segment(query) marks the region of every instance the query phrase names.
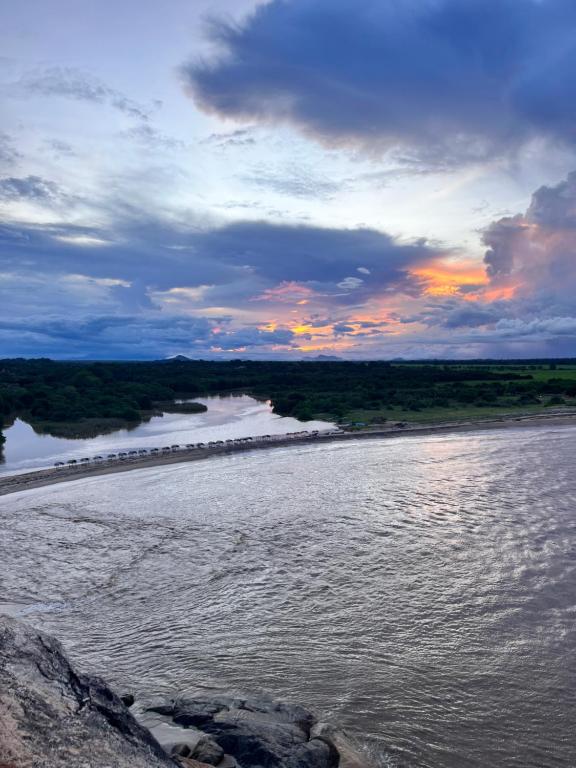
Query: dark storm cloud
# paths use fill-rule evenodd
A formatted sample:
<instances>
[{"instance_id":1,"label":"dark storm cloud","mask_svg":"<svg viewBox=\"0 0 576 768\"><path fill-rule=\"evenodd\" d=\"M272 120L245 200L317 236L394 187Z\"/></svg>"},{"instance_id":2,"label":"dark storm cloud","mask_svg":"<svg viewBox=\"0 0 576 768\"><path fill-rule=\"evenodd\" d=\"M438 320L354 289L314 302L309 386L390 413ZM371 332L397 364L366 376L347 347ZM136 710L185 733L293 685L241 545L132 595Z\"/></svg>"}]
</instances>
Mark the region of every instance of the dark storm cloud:
<instances>
[{"instance_id":1,"label":"dark storm cloud","mask_svg":"<svg viewBox=\"0 0 576 768\"><path fill-rule=\"evenodd\" d=\"M214 61L192 62L183 69L185 80L197 103L206 110L240 120L272 123L289 121L327 144L350 143L371 148L403 146L417 151L414 162L433 165L481 158L516 146L536 135L571 142L576 138L574 105L576 101L576 5L570 0L325 0L273 0L258 7L243 23L235 24L225 20L212 21L209 33L223 53Z\"/></svg>"},{"instance_id":2,"label":"dark storm cloud","mask_svg":"<svg viewBox=\"0 0 576 768\"><path fill-rule=\"evenodd\" d=\"M288 345L294 340L295 336L290 330L280 329L273 331L268 331L255 328L245 328L238 330L229 332L222 337L219 335L212 340L215 342L223 342L225 347L230 348L246 347L251 348L273 344L278 345Z\"/></svg>"},{"instance_id":3,"label":"dark storm cloud","mask_svg":"<svg viewBox=\"0 0 576 768\"><path fill-rule=\"evenodd\" d=\"M311 297L327 309L343 313L373 296L405 286L410 268L439 254L424 241L403 245L389 235L370 229L334 229L306 226L275 225L257 221L202 228L190 217L189 221L163 220L144 211L109 201L93 219L111 222L106 227L89 227L66 224L26 225L13 223L0 227L0 271L4 278L4 322L0 330L2 354L62 355L92 357L153 357L180 351L221 354L278 347L289 349L297 346L293 332L284 327L266 331L256 326L283 306L287 286L291 286L291 304ZM34 199L57 192L40 179L7 182L5 192ZM336 332L348 333L345 321Z\"/></svg>"},{"instance_id":4,"label":"dark storm cloud","mask_svg":"<svg viewBox=\"0 0 576 768\"><path fill-rule=\"evenodd\" d=\"M131 281L137 276L141 284L163 290L182 285L195 285L203 283L223 283L235 280L241 270L209 258L198 251L196 244L199 234L193 230L183 230L155 220L128 216L107 229L102 229L68 225L53 225L30 227L7 225L0 229L0 269L27 270L34 274L40 273L53 274L78 273L99 278L112 278Z\"/></svg>"},{"instance_id":5,"label":"dark storm cloud","mask_svg":"<svg viewBox=\"0 0 576 768\"><path fill-rule=\"evenodd\" d=\"M45 355L59 357L101 359L129 358L136 359L160 358L176 352L184 351L199 356L210 351L212 347L218 347L225 351L233 351L241 347L256 348L272 344L289 345L294 335L288 331L269 332L251 328L236 330L222 330L217 334L213 333L215 324L213 320L170 315L165 317L157 313L145 315L125 315L103 316L80 319L46 318L11 320L0 320L0 346L3 356L7 357L24 354L31 356Z\"/></svg>"},{"instance_id":6,"label":"dark storm cloud","mask_svg":"<svg viewBox=\"0 0 576 768\"><path fill-rule=\"evenodd\" d=\"M533 223L548 230L571 231L576 235L576 172L571 172L565 180L554 186L542 186L533 195L530 206L526 215L528 222Z\"/></svg>"},{"instance_id":7,"label":"dark storm cloud","mask_svg":"<svg viewBox=\"0 0 576 768\"><path fill-rule=\"evenodd\" d=\"M499 320L501 314L496 306L476 306L472 305L459 307L446 312L442 320L442 327L447 328L455 329L467 327L475 327L493 324Z\"/></svg>"},{"instance_id":8,"label":"dark storm cloud","mask_svg":"<svg viewBox=\"0 0 576 768\"><path fill-rule=\"evenodd\" d=\"M336 323L333 327L334 333L338 335L345 335L354 332L354 327L345 323Z\"/></svg>"},{"instance_id":9,"label":"dark storm cloud","mask_svg":"<svg viewBox=\"0 0 576 768\"><path fill-rule=\"evenodd\" d=\"M437 256L440 252L422 241L412 244L400 244L392 236L371 229L334 229L305 226L278 225L262 222L240 222L205 230L162 222L130 211L119 217L111 229L103 230L68 225L36 227L4 226L0 232L0 269L28 269L34 272L79 273L100 278L113 278L131 281L137 274L141 283L162 291L179 286L214 285L240 287L236 300L247 300L265 289L287 281L311 284L316 291L324 288L344 301L350 295L354 301L388 287L404 285L409 267ZM358 269L368 270L362 278L358 278Z\"/></svg>"},{"instance_id":10,"label":"dark storm cloud","mask_svg":"<svg viewBox=\"0 0 576 768\"><path fill-rule=\"evenodd\" d=\"M309 226L295 226L254 222L238 222L202 234L197 240L199 252L212 259L232 266L250 268L257 274L276 283L287 281L327 283L334 284L347 280L360 268L369 269L371 285L377 288L403 280L408 267L437 255L438 251L422 241L415 244L401 245L390 235L371 229L334 229Z\"/></svg>"},{"instance_id":11,"label":"dark storm cloud","mask_svg":"<svg viewBox=\"0 0 576 768\"><path fill-rule=\"evenodd\" d=\"M438 304L421 313L419 317L411 318L410 322L415 320L423 322L428 325L453 330L471 328L477 328L485 326L494 326L510 312L510 308L503 302L486 303L482 302L469 302L459 299Z\"/></svg>"},{"instance_id":12,"label":"dark storm cloud","mask_svg":"<svg viewBox=\"0 0 576 768\"><path fill-rule=\"evenodd\" d=\"M28 355L51 355L62 357L64 352L66 357L113 358L117 357L148 358L163 355L166 349L192 348L206 343L211 333L211 326L208 320L172 317L147 318L143 316L103 316L85 319L40 318L11 321L0 321L0 336L3 355L8 356L25 348Z\"/></svg>"},{"instance_id":13,"label":"dark storm cloud","mask_svg":"<svg viewBox=\"0 0 576 768\"><path fill-rule=\"evenodd\" d=\"M484 259L488 275L493 278L511 274L514 264L514 252L523 239L528 225L521 214L513 217L504 217L490 224L483 235L483 243L488 246Z\"/></svg>"}]
</instances>

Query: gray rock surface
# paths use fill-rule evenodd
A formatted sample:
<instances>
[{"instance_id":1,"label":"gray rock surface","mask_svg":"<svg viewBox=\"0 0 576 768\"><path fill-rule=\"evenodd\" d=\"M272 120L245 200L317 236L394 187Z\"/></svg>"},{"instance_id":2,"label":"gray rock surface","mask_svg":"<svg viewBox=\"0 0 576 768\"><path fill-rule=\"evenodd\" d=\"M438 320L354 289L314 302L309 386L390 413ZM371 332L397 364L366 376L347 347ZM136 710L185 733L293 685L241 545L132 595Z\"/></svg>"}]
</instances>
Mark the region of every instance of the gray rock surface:
<instances>
[{"instance_id":1,"label":"gray rock surface","mask_svg":"<svg viewBox=\"0 0 576 768\"><path fill-rule=\"evenodd\" d=\"M224 750L218 743L208 736L206 736L198 742L191 755L196 760L215 766L219 765L224 757Z\"/></svg>"},{"instance_id":2,"label":"gray rock surface","mask_svg":"<svg viewBox=\"0 0 576 768\"><path fill-rule=\"evenodd\" d=\"M12 768L173 768L176 764L163 750L147 729L140 725L115 693L100 679L78 673L68 661L58 641L18 621L1 615L0 620L0 764Z\"/></svg>"},{"instance_id":3,"label":"gray rock surface","mask_svg":"<svg viewBox=\"0 0 576 768\"><path fill-rule=\"evenodd\" d=\"M339 766L339 757L338 753L330 744L318 739L311 739L311 740L297 747L288 757L284 762L285 768L301 768L301 766L306 766L306 768L325 768L325 766Z\"/></svg>"},{"instance_id":4,"label":"gray rock surface","mask_svg":"<svg viewBox=\"0 0 576 768\"><path fill-rule=\"evenodd\" d=\"M176 700L152 707L152 711L171 718L173 723L183 726L183 734L189 726L199 728L210 736L223 750L227 757L232 756L242 768L335 768L338 764L339 755L330 740L311 738L311 731L316 721L312 713L300 706L277 701L268 696L248 697L219 696L212 698L202 697ZM204 760L197 751L190 756Z\"/></svg>"},{"instance_id":5,"label":"gray rock surface","mask_svg":"<svg viewBox=\"0 0 576 768\"><path fill-rule=\"evenodd\" d=\"M311 736L313 740L321 740L327 744L339 754L339 768L367 768L369 761L367 756L355 742L346 732L336 728L332 725L328 723L318 723L311 729Z\"/></svg>"},{"instance_id":6,"label":"gray rock surface","mask_svg":"<svg viewBox=\"0 0 576 768\"><path fill-rule=\"evenodd\" d=\"M166 722L161 722L154 724L147 722L146 725L154 737L167 753L172 754L178 754L182 756L191 757L199 742L203 739L207 738L203 732L195 728L182 728ZM182 747L176 753L175 746Z\"/></svg>"},{"instance_id":7,"label":"gray rock surface","mask_svg":"<svg viewBox=\"0 0 576 768\"><path fill-rule=\"evenodd\" d=\"M122 700L101 679L79 673L68 661L58 641L21 622L0 615L0 768L176 768L337 768L369 768L366 756L344 733L327 724L318 723L309 711L300 706L277 701L267 696L220 696L177 699L152 707L140 717L150 730L136 720Z\"/></svg>"}]
</instances>

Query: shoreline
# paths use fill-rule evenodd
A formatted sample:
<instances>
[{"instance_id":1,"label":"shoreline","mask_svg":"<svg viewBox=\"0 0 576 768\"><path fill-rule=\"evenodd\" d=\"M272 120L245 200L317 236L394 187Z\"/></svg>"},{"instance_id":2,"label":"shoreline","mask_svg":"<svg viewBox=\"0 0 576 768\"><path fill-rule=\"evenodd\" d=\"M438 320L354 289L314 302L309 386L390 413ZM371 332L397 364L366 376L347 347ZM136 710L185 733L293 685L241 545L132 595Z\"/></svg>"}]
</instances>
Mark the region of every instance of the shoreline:
<instances>
[{"instance_id":1,"label":"shoreline","mask_svg":"<svg viewBox=\"0 0 576 768\"><path fill-rule=\"evenodd\" d=\"M232 443L189 449L183 448L173 453L141 456L95 464L88 464L40 469L13 475L0 476L0 496L71 481L136 470L204 460L214 457L292 446L329 443L368 439L378 440L407 436L416 437L498 429L552 426L576 426L576 413L554 411L544 414L532 414L524 416L503 416L484 420L446 422L439 424L424 424L413 426L407 424L403 427L394 426L354 431L342 431L334 433L300 434L291 436L255 437L250 442Z\"/></svg>"}]
</instances>

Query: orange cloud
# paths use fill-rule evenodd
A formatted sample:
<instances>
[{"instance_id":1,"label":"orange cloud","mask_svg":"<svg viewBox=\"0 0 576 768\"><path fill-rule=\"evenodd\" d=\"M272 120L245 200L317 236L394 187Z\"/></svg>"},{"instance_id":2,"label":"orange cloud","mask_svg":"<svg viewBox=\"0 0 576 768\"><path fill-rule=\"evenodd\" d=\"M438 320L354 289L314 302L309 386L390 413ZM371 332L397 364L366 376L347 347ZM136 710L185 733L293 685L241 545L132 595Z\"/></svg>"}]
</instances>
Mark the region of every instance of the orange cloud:
<instances>
[{"instance_id":1,"label":"orange cloud","mask_svg":"<svg viewBox=\"0 0 576 768\"><path fill-rule=\"evenodd\" d=\"M442 260L435 260L424 266L411 269L409 274L421 281L424 295L440 297L445 296L457 296L468 301L476 301L480 300L489 301L511 299L519 286L510 284L493 287L484 265L479 263L461 262Z\"/></svg>"},{"instance_id":2,"label":"orange cloud","mask_svg":"<svg viewBox=\"0 0 576 768\"><path fill-rule=\"evenodd\" d=\"M318 326L316 327L305 323L289 326L289 329L296 335L302 335L323 336L328 335L333 333L333 325Z\"/></svg>"},{"instance_id":3,"label":"orange cloud","mask_svg":"<svg viewBox=\"0 0 576 768\"><path fill-rule=\"evenodd\" d=\"M400 321L396 310L385 308L377 308L372 312L368 312L360 314L355 314L344 322L348 324L357 324L368 323L376 325L399 325Z\"/></svg>"},{"instance_id":4,"label":"orange cloud","mask_svg":"<svg viewBox=\"0 0 576 768\"><path fill-rule=\"evenodd\" d=\"M503 286L488 289L483 291L481 296L477 296L487 301L508 300L513 298L517 291L521 287L519 283L511 285Z\"/></svg>"},{"instance_id":5,"label":"orange cloud","mask_svg":"<svg viewBox=\"0 0 576 768\"><path fill-rule=\"evenodd\" d=\"M458 295L464 287L476 286L480 287L485 285L489 282L484 267L479 264L439 260L435 260L424 266L414 268L409 271L410 275L422 282L424 295L435 296L447 296Z\"/></svg>"}]
</instances>

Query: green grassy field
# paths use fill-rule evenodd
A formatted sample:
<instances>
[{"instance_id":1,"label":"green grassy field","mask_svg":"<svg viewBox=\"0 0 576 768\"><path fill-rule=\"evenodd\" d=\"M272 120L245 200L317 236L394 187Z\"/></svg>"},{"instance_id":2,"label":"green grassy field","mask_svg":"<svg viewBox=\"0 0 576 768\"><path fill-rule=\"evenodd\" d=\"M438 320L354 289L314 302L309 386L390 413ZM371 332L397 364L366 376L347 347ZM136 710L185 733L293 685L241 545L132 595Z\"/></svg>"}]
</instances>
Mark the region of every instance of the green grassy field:
<instances>
[{"instance_id":1,"label":"green grassy field","mask_svg":"<svg viewBox=\"0 0 576 768\"><path fill-rule=\"evenodd\" d=\"M405 422L413 424L436 424L446 422L474 420L484 420L507 416L514 417L526 416L550 412L550 407L542 405L512 406L504 406L476 407L425 408L419 411L404 410L400 408L371 410L356 410L351 412L342 420L345 424L373 426L386 423ZM576 402L563 406L564 409L570 405L574 406L576 416Z\"/></svg>"}]
</instances>

